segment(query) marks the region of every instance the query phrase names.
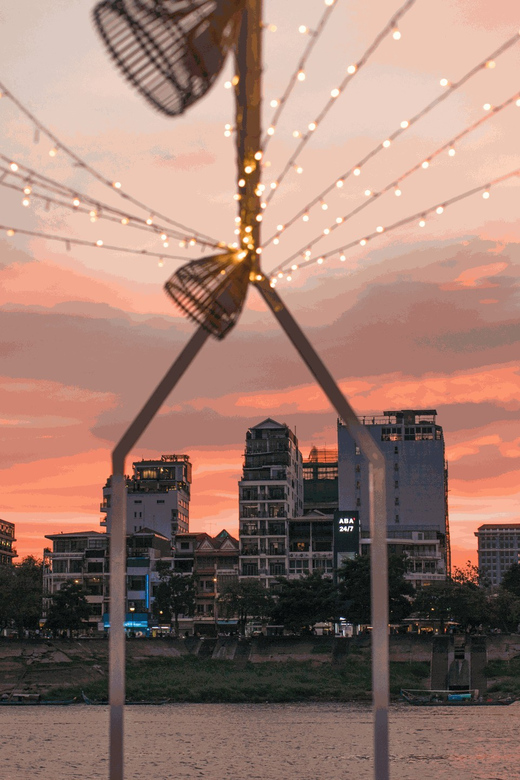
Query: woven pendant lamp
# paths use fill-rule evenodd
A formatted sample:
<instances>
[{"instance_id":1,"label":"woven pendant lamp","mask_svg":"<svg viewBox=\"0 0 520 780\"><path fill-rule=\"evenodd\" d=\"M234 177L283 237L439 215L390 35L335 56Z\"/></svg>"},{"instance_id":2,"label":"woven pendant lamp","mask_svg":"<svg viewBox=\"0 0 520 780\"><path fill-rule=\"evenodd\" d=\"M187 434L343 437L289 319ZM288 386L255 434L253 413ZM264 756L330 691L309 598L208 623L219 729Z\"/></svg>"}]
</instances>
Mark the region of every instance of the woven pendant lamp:
<instances>
[{"instance_id":1,"label":"woven pendant lamp","mask_svg":"<svg viewBox=\"0 0 520 780\"><path fill-rule=\"evenodd\" d=\"M235 39L239 13L243 8L245 0L103 0L94 8L93 15L96 26L113 58L126 77L157 110L171 116L180 114L208 91L221 70L228 51Z\"/></svg>"},{"instance_id":2,"label":"woven pendant lamp","mask_svg":"<svg viewBox=\"0 0 520 780\"><path fill-rule=\"evenodd\" d=\"M236 253L228 253L209 257L191 262L181 267L165 284L165 290L186 315L203 327L216 337L222 339L237 321L244 303L250 278L251 264L248 260L241 261Z\"/></svg>"}]
</instances>

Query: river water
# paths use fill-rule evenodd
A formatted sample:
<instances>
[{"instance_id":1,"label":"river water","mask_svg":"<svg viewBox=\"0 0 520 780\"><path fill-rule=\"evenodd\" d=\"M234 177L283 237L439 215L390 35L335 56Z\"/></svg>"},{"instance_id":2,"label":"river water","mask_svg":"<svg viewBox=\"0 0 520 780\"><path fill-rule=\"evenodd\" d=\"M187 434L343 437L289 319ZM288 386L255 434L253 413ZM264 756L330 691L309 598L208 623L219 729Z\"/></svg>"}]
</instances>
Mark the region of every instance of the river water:
<instances>
[{"instance_id":1,"label":"river water","mask_svg":"<svg viewBox=\"0 0 520 780\"><path fill-rule=\"evenodd\" d=\"M337 780L373 780L371 707L349 704L291 704L287 705L183 704L175 705L126 707L126 780ZM391 780L509 780L520 775L520 751L519 747L520 703L505 707L461 708L415 708L403 704L391 706L390 734ZM50 780L108 780L107 736L108 707L78 705L67 707L0 707L0 756L2 780L30 780L44 777Z\"/></svg>"}]
</instances>

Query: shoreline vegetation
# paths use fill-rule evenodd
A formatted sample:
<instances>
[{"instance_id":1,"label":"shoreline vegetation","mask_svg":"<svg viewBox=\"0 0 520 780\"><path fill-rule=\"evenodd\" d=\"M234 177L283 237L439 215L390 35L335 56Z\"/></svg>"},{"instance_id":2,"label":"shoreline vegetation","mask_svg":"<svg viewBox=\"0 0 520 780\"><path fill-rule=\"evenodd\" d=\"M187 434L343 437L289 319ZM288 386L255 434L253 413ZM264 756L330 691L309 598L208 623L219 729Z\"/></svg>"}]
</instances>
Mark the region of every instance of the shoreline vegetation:
<instances>
[{"instance_id":1,"label":"shoreline vegetation","mask_svg":"<svg viewBox=\"0 0 520 780\"><path fill-rule=\"evenodd\" d=\"M213 639L197 640L132 640L127 643L127 702L132 703L210 703L369 702L371 698L371 664L370 641L341 640L325 637L310 638L284 637L260 640ZM44 701L82 700L82 692L93 702L105 701L107 697L108 641L80 639L67 641L0 641L0 696L7 697L13 692L38 693ZM393 642L390 666L390 698L396 702L401 688L425 689L429 687L431 640ZM516 636L499 651L491 654L496 657L488 662L488 693L520 695L520 637Z\"/></svg>"}]
</instances>

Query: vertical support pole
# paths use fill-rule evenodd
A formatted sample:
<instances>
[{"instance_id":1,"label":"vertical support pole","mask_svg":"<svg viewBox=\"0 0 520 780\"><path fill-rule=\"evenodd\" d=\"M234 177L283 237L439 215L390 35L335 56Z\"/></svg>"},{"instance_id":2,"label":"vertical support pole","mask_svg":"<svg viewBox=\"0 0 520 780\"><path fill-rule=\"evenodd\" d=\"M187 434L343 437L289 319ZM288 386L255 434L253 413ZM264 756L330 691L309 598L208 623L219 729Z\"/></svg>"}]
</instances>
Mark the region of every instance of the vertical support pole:
<instances>
[{"instance_id":1,"label":"vertical support pole","mask_svg":"<svg viewBox=\"0 0 520 780\"><path fill-rule=\"evenodd\" d=\"M244 185L238 184L240 227L240 249L247 249L252 265L252 275L258 274L258 255L255 250L260 246L261 199L258 187L261 180L261 90L262 60L262 10L263 0L247 0L242 14L236 49L236 76L238 80L235 87L236 107L236 141L238 182L244 181Z\"/></svg>"},{"instance_id":2,"label":"vertical support pole","mask_svg":"<svg viewBox=\"0 0 520 780\"><path fill-rule=\"evenodd\" d=\"M124 715L125 693L125 633L124 626L126 607L126 506L125 461L126 457L209 337L209 332L200 326L168 371L114 449L112 455L112 490L113 506L110 545L110 588L109 615L110 621L109 650L110 756L110 780L124 780Z\"/></svg>"},{"instance_id":3,"label":"vertical support pole","mask_svg":"<svg viewBox=\"0 0 520 780\"><path fill-rule=\"evenodd\" d=\"M371 542L372 661L373 706L374 716L374 780L389 780L388 717L389 694L388 587L388 564L387 560L385 463L381 450L364 426L360 424L356 414L338 387L333 378L292 316L281 299L264 276L255 282L257 288L339 416L344 422L369 463L369 511Z\"/></svg>"}]
</instances>

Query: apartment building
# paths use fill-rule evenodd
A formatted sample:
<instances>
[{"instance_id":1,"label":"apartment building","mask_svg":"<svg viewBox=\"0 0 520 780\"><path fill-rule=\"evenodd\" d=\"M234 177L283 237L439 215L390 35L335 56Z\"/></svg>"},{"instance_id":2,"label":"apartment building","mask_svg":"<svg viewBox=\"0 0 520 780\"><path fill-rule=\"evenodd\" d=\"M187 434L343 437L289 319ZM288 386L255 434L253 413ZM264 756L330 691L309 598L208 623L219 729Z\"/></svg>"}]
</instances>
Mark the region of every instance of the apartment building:
<instances>
[{"instance_id":1,"label":"apartment building","mask_svg":"<svg viewBox=\"0 0 520 780\"><path fill-rule=\"evenodd\" d=\"M493 587L497 587L501 584L504 574L511 566L520 562L520 523L482 524L475 533L478 541L478 566L483 578Z\"/></svg>"},{"instance_id":2,"label":"apartment building","mask_svg":"<svg viewBox=\"0 0 520 780\"><path fill-rule=\"evenodd\" d=\"M0 565L12 565L13 559L17 554L13 547L15 540L15 525L0 518Z\"/></svg>"},{"instance_id":3,"label":"apartment building","mask_svg":"<svg viewBox=\"0 0 520 780\"><path fill-rule=\"evenodd\" d=\"M277 576L287 573L287 550L288 518L300 517L303 513L303 466L297 438L287 425L268 418L247 430L244 458L243 473L239 485L240 561L240 577L259 577L267 588Z\"/></svg>"},{"instance_id":4,"label":"apartment building","mask_svg":"<svg viewBox=\"0 0 520 780\"><path fill-rule=\"evenodd\" d=\"M171 540L179 533L189 532L189 508L192 468L188 455L170 454L155 460L143 460L133 463L133 475L126 478L127 500L127 533L135 533L141 528L146 527ZM103 500L99 508L104 515L100 523L110 534L112 519L112 495L111 476L103 488Z\"/></svg>"}]
</instances>

